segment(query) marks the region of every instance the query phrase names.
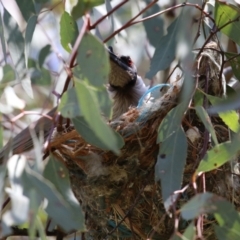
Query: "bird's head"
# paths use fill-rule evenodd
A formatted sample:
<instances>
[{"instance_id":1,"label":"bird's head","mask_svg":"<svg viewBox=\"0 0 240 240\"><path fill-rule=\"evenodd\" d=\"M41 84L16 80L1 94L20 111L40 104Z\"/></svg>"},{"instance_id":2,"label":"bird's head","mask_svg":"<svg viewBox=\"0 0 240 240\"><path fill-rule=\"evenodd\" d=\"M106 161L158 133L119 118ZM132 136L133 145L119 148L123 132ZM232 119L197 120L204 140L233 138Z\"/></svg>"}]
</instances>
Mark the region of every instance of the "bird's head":
<instances>
[{"instance_id":1,"label":"bird's head","mask_svg":"<svg viewBox=\"0 0 240 240\"><path fill-rule=\"evenodd\" d=\"M109 85L108 90L110 95L113 99L113 119L117 118L124 113L128 111L129 107L134 107L138 105L138 101L147 90L147 88L144 83L141 77L137 75L137 70L132 60L129 56L118 56L114 53L112 48L110 46L109 50L110 62L111 68L109 76Z\"/></svg>"}]
</instances>

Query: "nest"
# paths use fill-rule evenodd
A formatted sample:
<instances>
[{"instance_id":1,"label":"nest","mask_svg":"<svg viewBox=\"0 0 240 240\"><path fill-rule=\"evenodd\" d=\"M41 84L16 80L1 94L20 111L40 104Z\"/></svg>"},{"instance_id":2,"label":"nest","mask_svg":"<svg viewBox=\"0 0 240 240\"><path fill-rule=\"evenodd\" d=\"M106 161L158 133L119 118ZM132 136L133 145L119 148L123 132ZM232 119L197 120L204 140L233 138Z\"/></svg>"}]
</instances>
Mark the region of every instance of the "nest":
<instances>
[{"instance_id":1,"label":"nest","mask_svg":"<svg viewBox=\"0 0 240 240\"><path fill-rule=\"evenodd\" d=\"M174 231L174 221L166 212L162 201L160 184L155 182L154 169L160 145L156 143L158 127L168 112L178 104L181 88L180 84L176 83L159 99L147 109L147 114L143 114L144 109L131 108L117 120L108 124L124 138L125 144L119 156L109 151L105 151L89 144L80 136L74 128L70 127L54 134L51 141L51 147L56 149L53 153L57 159L63 162L68 167L73 192L80 203L85 213L87 231L86 235L88 239L169 239ZM188 137L188 156L183 178L183 184L188 184L201 158L201 153L204 143L204 126L198 118L194 110L188 110L183 120L183 127ZM225 198L234 203L236 207L240 210L240 194L236 190L240 185L240 177L232 175L230 163L228 163L217 170L206 174L206 182L207 190ZM219 142L223 142L229 140L229 131L219 117L211 117ZM212 219L206 219L204 233L207 239L216 239L211 225ZM186 202L196 193L189 187L184 197L179 198L179 206ZM182 219L179 225L180 231L186 228L187 223ZM192 132L196 133L194 138L190 137ZM207 148L211 149L211 143Z\"/></svg>"}]
</instances>

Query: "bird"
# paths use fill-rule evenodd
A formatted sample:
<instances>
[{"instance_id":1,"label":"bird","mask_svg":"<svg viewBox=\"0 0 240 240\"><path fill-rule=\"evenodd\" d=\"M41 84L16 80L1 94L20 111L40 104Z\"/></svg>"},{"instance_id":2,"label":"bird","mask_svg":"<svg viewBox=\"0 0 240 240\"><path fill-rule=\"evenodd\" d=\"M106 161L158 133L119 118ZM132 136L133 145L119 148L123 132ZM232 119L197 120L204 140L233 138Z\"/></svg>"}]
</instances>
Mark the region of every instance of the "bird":
<instances>
[{"instance_id":1,"label":"bird","mask_svg":"<svg viewBox=\"0 0 240 240\"><path fill-rule=\"evenodd\" d=\"M113 109L112 120L116 119L124 113L128 111L129 107L136 107L139 100L142 96L148 89L140 76L138 76L136 68L132 60L129 56L119 56L114 53L112 47L109 47L107 50L109 54L110 64L110 70L108 84L107 89L111 98L113 99ZM31 134L30 128L28 126L19 133L11 140L6 144L0 152L0 163L7 159L10 151L14 154L20 154L27 151L31 150L34 146ZM48 137L51 131L56 124L53 123L57 118L58 113L57 106L50 111L46 114L48 117L44 116L42 117L32 125L35 132L39 138L41 132L45 142Z\"/></svg>"},{"instance_id":2,"label":"bird","mask_svg":"<svg viewBox=\"0 0 240 240\"><path fill-rule=\"evenodd\" d=\"M113 100L113 114L112 119L116 119L124 113L128 111L129 107L136 107L140 99L148 89L143 80L137 73L137 69L132 60L129 56L119 56L121 57L116 56L111 48L109 48L109 52L111 61L110 62L112 71L110 72L108 91L110 96ZM121 68L126 71L117 71L116 68ZM122 73L116 77L115 72ZM127 75L131 77L127 77Z\"/></svg>"}]
</instances>

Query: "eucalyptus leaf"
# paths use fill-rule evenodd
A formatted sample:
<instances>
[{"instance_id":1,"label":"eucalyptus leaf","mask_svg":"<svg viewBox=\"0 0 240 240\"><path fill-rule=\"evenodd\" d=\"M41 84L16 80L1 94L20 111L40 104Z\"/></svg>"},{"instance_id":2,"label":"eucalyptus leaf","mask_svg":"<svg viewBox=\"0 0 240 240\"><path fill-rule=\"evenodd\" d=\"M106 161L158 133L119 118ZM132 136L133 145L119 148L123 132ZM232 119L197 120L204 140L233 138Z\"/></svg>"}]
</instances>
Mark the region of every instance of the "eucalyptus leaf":
<instances>
[{"instance_id":1,"label":"eucalyptus leaf","mask_svg":"<svg viewBox=\"0 0 240 240\"><path fill-rule=\"evenodd\" d=\"M7 64L3 66L3 77L1 81L3 83L5 83L15 80L16 76L15 75L15 71L13 69L11 65Z\"/></svg>"},{"instance_id":2,"label":"eucalyptus leaf","mask_svg":"<svg viewBox=\"0 0 240 240\"><path fill-rule=\"evenodd\" d=\"M79 105L77 93L75 89L73 88L71 88L64 93L61 99L61 101L58 107L58 109L61 113L62 116L66 118L72 118L70 119L80 116L82 116L81 110Z\"/></svg>"},{"instance_id":3,"label":"eucalyptus leaf","mask_svg":"<svg viewBox=\"0 0 240 240\"><path fill-rule=\"evenodd\" d=\"M227 25L220 30L220 31L226 35L240 46L240 40L239 35L240 27L239 23L240 15L240 9L237 7L231 4L223 2L217 1L215 3L215 16L214 14L215 23L217 24L217 28L220 28L225 25ZM232 22L230 24L230 21L234 21Z\"/></svg>"},{"instance_id":4,"label":"eucalyptus leaf","mask_svg":"<svg viewBox=\"0 0 240 240\"><path fill-rule=\"evenodd\" d=\"M21 177L24 172L24 169L26 165L26 158L22 156L22 157L18 155L13 155L8 161L7 166L9 179L10 183L10 187L6 188L6 191L11 199L11 210L6 211L3 215L2 219L4 223L8 226L11 226L21 224L27 221L28 220L29 206L29 199L23 194L24 192L24 185L22 180Z\"/></svg>"},{"instance_id":5,"label":"eucalyptus leaf","mask_svg":"<svg viewBox=\"0 0 240 240\"><path fill-rule=\"evenodd\" d=\"M26 66L28 66L28 57L31 43L33 35L37 22L37 17L36 15L32 15L34 16L30 17L27 23L27 25L25 35L25 56Z\"/></svg>"},{"instance_id":6,"label":"eucalyptus leaf","mask_svg":"<svg viewBox=\"0 0 240 240\"><path fill-rule=\"evenodd\" d=\"M207 213L212 213L216 211L216 207L215 203L221 198L214 195L214 194L208 192L204 193L195 195L192 199L182 206L180 210L181 212L182 217L186 220L191 220L195 218L196 218L202 214Z\"/></svg>"},{"instance_id":7,"label":"eucalyptus leaf","mask_svg":"<svg viewBox=\"0 0 240 240\"><path fill-rule=\"evenodd\" d=\"M169 197L171 195L177 190L181 189L182 178L187 156L187 139L183 130L182 127L176 127L175 132L160 144L160 148L156 165L155 166L155 178L157 182L161 178L161 182L162 196L165 202Z\"/></svg>"},{"instance_id":8,"label":"eucalyptus leaf","mask_svg":"<svg viewBox=\"0 0 240 240\"><path fill-rule=\"evenodd\" d=\"M219 226L214 225L215 232L217 237L222 240L229 239L239 239L240 218L238 213L232 204L224 199L213 194L208 192L204 193L195 195L192 199L182 206L180 210L183 218L187 220L194 219L198 217L202 214L214 214L214 216L219 225Z\"/></svg>"},{"instance_id":9,"label":"eucalyptus leaf","mask_svg":"<svg viewBox=\"0 0 240 240\"><path fill-rule=\"evenodd\" d=\"M230 96L226 99L222 99L212 96L209 97L209 94L208 97L209 99L213 101L215 100L213 99L219 99L213 103L214 106L209 107L207 110L210 115L217 114L221 112L224 112L232 110L236 110L240 108L240 96L239 92L235 92L237 93Z\"/></svg>"},{"instance_id":10,"label":"eucalyptus leaf","mask_svg":"<svg viewBox=\"0 0 240 240\"><path fill-rule=\"evenodd\" d=\"M72 212L76 211L82 219L83 222L84 220L84 216L80 205L73 193L72 191L70 182L69 177L69 173L66 167L61 162L56 159L55 159L53 155L51 155L49 160L45 168L43 176L51 182L61 194L67 202L71 205L71 208Z\"/></svg>"},{"instance_id":11,"label":"eucalyptus leaf","mask_svg":"<svg viewBox=\"0 0 240 240\"><path fill-rule=\"evenodd\" d=\"M44 197L48 200L48 204L46 208L46 211L51 218L66 231L77 230L81 229L82 231L84 228L84 220L82 216L81 212L73 211L72 207L51 182L38 173L34 171L29 168L26 168L26 172L27 176L29 179L29 184L30 184Z\"/></svg>"},{"instance_id":12,"label":"eucalyptus leaf","mask_svg":"<svg viewBox=\"0 0 240 240\"><path fill-rule=\"evenodd\" d=\"M210 133L215 145L219 144L218 143L217 137L213 126L211 120L206 111L203 107L199 106L196 106L195 109L198 116L201 120L204 125L208 131Z\"/></svg>"},{"instance_id":13,"label":"eucalyptus leaf","mask_svg":"<svg viewBox=\"0 0 240 240\"><path fill-rule=\"evenodd\" d=\"M4 30L3 26L2 17L0 17L0 36L2 49L5 63L7 63L7 56L6 45L5 41Z\"/></svg>"},{"instance_id":14,"label":"eucalyptus leaf","mask_svg":"<svg viewBox=\"0 0 240 240\"><path fill-rule=\"evenodd\" d=\"M29 18L33 15L37 13L35 11L34 0L16 0L16 1L21 12L26 22L28 22Z\"/></svg>"},{"instance_id":15,"label":"eucalyptus leaf","mask_svg":"<svg viewBox=\"0 0 240 240\"><path fill-rule=\"evenodd\" d=\"M81 17L90 10L94 7L104 3L104 0L78 0L76 5L73 7L72 11L72 15L74 18L76 20Z\"/></svg>"},{"instance_id":16,"label":"eucalyptus leaf","mask_svg":"<svg viewBox=\"0 0 240 240\"><path fill-rule=\"evenodd\" d=\"M161 16L156 16L158 17L155 17L143 22L144 28L145 28L148 39L150 42L154 47L158 47L158 45L163 35L164 31L164 22ZM159 5L155 4L150 8L145 11L143 15L144 18L154 14L161 11Z\"/></svg>"},{"instance_id":17,"label":"eucalyptus leaf","mask_svg":"<svg viewBox=\"0 0 240 240\"><path fill-rule=\"evenodd\" d=\"M50 53L51 46L49 44L47 45L40 50L42 51L40 51L38 59L39 63L39 67L42 68L43 65L46 58Z\"/></svg>"},{"instance_id":18,"label":"eucalyptus leaf","mask_svg":"<svg viewBox=\"0 0 240 240\"><path fill-rule=\"evenodd\" d=\"M73 46L78 35L78 29L77 24L74 19L70 14L65 11L62 15L61 17L60 24L60 31L61 43L63 47L66 51L70 52Z\"/></svg>"},{"instance_id":19,"label":"eucalyptus leaf","mask_svg":"<svg viewBox=\"0 0 240 240\"><path fill-rule=\"evenodd\" d=\"M164 141L169 137L175 133L181 125L182 120L185 110L186 112L186 107L184 104L180 104L174 108L170 111L168 113L163 120L160 125L158 129L158 133L157 142L159 143Z\"/></svg>"},{"instance_id":20,"label":"eucalyptus leaf","mask_svg":"<svg viewBox=\"0 0 240 240\"><path fill-rule=\"evenodd\" d=\"M99 109L96 97L92 90L90 84L89 86L86 82L80 81L76 81L75 83L75 87L78 98L78 103L80 107L82 115L87 123L90 129L95 133L97 137L106 148L118 154L120 149L124 144L124 142L121 136L117 133L116 133L104 122ZM89 104L89 101L91 101L91 104Z\"/></svg>"},{"instance_id":21,"label":"eucalyptus leaf","mask_svg":"<svg viewBox=\"0 0 240 240\"><path fill-rule=\"evenodd\" d=\"M232 53L228 52L225 52L225 54L227 58L228 59L230 64L232 68L232 70L236 78L240 81L240 70L239 72L240 64L240 58L239 54Z\"/></svg>"},{"instance_id":22,"label":"eucalyptus leaf","mask_svg":"<svg viewBox=\"0 0 240 240\"><path fill-rule=\"evenodd\" d=\"M8 12L5 8L4 10L4 15L3 19L4 21L4 25L5 35L8 46L9 51L19 78L20 80L22 77L22 73L26 70L25 66L24 47L24 39L18 25L14 19Z\"/></svg>"},{"instance_id":23,"label":"eucalyptus leaf","mask_svg":"<svg viewBox=\"0 0 240 240\"><path fill-rule=\"evenodd\" d=\"M226 111L218 112L219 116L228 127L234 132L238 132L240 128L239 119L239 115L236 111L232 110L230 110ZM214 106L222 103L224 104L226 100L224 99L219 98L214 96L208 95L206 95L209 101L210 101L214 109Z\"/></svg>"},{"instance_id":24,"label":"eucalyptus leaf","mask_svg":"<svg viewBox=\"0 0 240 240\"><path fill-rule=\"evenodd\" d=\"M208 150L206 154L202 160L201 161L196 171L197 174L203 172L207 172L218 168L227 162L234 158L234 157L240 150L239 139L240 141L240 134L238 133L236 134L235 134L231 142L230 141L219 144L214 147L210 150Z\"/></svg>"},{"instance_id":25,"label":"eucalyptus leaf","mask_svg":"<svg viewBox=\"0 0 240 240\"><path fill-rule=\"evenodd\" d=\"M103 44L97 39L92 35L90 33L86 33L82 39L80 46L79 45L77 60L80 68L80 72L76 71L74 72L75 76L79 77L79 75L88 79L91 84L98 87L104 86L102 85L107 83L109 73L110 69L109 60L109 56Z\"/></svg>"},{"instance_id":26,"label":"eucalyptus leaf","mask_svg":"<svg viewBox=\"0 0 240 240\"><path fill-rule=\"evenodd\" d=\"M176 54L177 43L178 43L177 37L182 28L182 26L183 14L180 14L173 22L168 28L167 30L168 34L163 37L162 37L157 46L153 57L151 60L150 70L149 71L146 75L147 78L152 79L157 72L161 70L164 70L169 67L172 62L175 58Z\"/></svg>"}]
</instances>

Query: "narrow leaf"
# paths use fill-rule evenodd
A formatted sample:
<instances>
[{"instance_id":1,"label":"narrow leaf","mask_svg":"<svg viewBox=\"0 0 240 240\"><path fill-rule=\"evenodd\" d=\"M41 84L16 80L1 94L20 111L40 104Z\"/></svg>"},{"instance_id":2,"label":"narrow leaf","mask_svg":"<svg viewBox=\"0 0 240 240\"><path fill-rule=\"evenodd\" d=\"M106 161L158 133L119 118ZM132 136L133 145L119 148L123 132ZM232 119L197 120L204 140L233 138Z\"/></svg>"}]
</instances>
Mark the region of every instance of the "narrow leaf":
<instances>
[{"instance_id":1,"label":"narrow leaf","mask_svg":"<svg viewBox=\"0 0 240 240\"><path fill-rule=\"evenodd\" d=\"M29 199L24 195L23 182L21 178L22 174L24 173L24 169L26 165L26 159L25 157L21 157L18 155L13 155L8 161L7 165L8 171L8 175L10 182L11 187L6 188L6 192L7 192L11 199L11 210L8 211L4 213L3 217L3 221L9 226L21 224L27 221L28 217L29 209Z\"/></svg>"},{"instance_id":2,"label":"narrow leaf","mask_svg":"<svg viewBox=\"0 0 240 240\"><path fill-rule=\"evenodd\" d=\"M83 38L79 47L79 53L77 57L77 60L80 68L80 72L75 72L75 74L78 78L80 74L81 75L89 80L92 85L103 87L103 84L107 83L109 71L110 71L109 60L109 56L103 44L96 39L93 35L89 34L85 34Z\"/></svg>"},{"instance_id":3,"label":"narrow leaf","mask_svg":"<svg viewBox=\"0 0 240 240\"><path fill-rule=\"evenodd\" d=\"M218 168L224 164L225 163L231 160L240 150L239 140L240 136L238 132L233 138L232 142L225 142L220 144L216 146L210 150L208 150L206 154L200 163L196 171L197 174L201 172L207 172Z\"/></svg>"},{"instance_id":4,"label":"narrow leaf","mask_svg":"<svg viewBox=\"0 0 240 240\"><path fill-rule=\"evenodd\" d=\"M227 24L225 27L220 30L220 31L226 35L235 42L239 45L240 45L240 41L239 34L238 34L240 30L239 20L240 16L240 10L239 8L235 6L224 2L216 1L215 2L215 14L214 18L218 28L220 28L226 24ZM228 23L231 21L233 21L232 23Z\"/></svg>"},{"instance_id":5,"label":"narrow leaf","mask_svg":"<svg viewBox=\"0 0 240 240\"><path fill-rule=\"evenodd\" d=\"M163 35L164 31L163 26L164 26L164 22L161 16L156 16L158 17L155 17L143 22L144 27L146 31L147 36L150 42L154 47L158 47L158 45ZM144 18L149 16L158 12L160 12L160 7L156 4L154 5L146 11L145 12L143 15Z\"/></svg>"},{"instance_id":6,"label":"narrow leaf","mask_svg":"<svg viewBox=\"0 0 240 240\"><path fill-rule=\"evenodd\" d=\"M0 15L0 36L2 49L4 57L5 64L6 62L7 64L7 58L6 45L5 41L4 30L3 25L2 18Z\"/></svg>"},{"instance_id":7,"label":"narrow leaf","mask_svg":"<svg viewBox=\"0 0 240 240\"><path fill-rule=\"evenodd\" d=\"M224 199L215 195L211 193L205 192L207 193L198 194L185 204L180 210L183 218L187 220L195 219L202 214L213 213L215 218L220 226L214 226L215 232L219 240L228 239L235 240L239 239L240 233L239 234L240 222L240 218L238 213L232 204Z\"/></svg>"},{"instance_id":8,"label":"narrow leaf","mask_svg":"<svg viewBox=\"0 0 240 240\"><path fill-rule=\"evenodd\" d=\"M42 51L40 51L38 59L39 63L39 67L42 68L43 65L46 58L50 53L51 46L49 44L47 45L40 50Z\"/></svg>"},{"instance_id":9,"label":"narrow leaf","mask_svg":"<svg viewBox=\"0 0 240 240\"><path fill-rule=\"evenodd\" d=\"M34 15L28 20L25 34L25 58L26 66L28 66L28 57L31 43L34 31L36 26L37 21L37 17L38 16Z\"/></svg>"},{"instance_id":10,"label":"narrow leaf","mask_svg":"<svg viewBox=\"0 0 240 240\"><path fill-rule=\"evenodd\" d=\"M203 107L199 106L196 106L195 109L198 116L201 120L208 131L210 134L211 132L211 136L216 146L218 143L218 142L216 134L213 126L211 122L211 120L206 111Z\"/></svg>"},{"instance_id":11,"label":"narrow leaf","mask_svg":"<svg viewBox=\"0 0 240 240\"><path fill-rule=\"evenodd\" d=\"M175 58L176 54L177 40L177 36L182 26L181 26L183 14L179 14L181 15L175 19L173 23L167 28L168 34L161 38L156 49L153 57L151 61L151 64L149 72L146 75L147 78L152 79L152 78L158 71L163 70L164 70L169 67L172 62Z\"/></svg>"},{"instance_id":12,"label":"narrow leaf","mask_svg":"<svg viewBox=\"0 0 240 240\"><path fill-rule=\"evenodd\" d=\"M221 118L226 125L234 132L238 132L240 128L239 121L239 115L236 111L230 110L228 111L223 111L218 113L220 118ZM224 103L227 100L219 98L214 96L208 95L206 95L209 101L212 103L213 107L218 104Z\"/></svg>"},{"instance_id":13,"label":"narrow leaf","mask_svg":"<svg viewBox=\"0 0 240 240\"><path fill-rule=\"evenodd\" d=\"M228 52L225 52L225 54L227 58L228 59L230 64L232 68L232 70L236 78L240 81L240 70L239 72L240 66L240 58L239 54L232 53Z\"/></svg>"},{"instance_id":14,"label":"narrow leaf","mask_svg":"<svg viewBox=\"0 0 240 240\"><path fill-rule=\"evenodd\" d=\"M70 52L75 41L78 35L78 29L77 24L73 18L69 13L65 12L64 12L61 17L60 24L60 31L61 43L62 45L66 51Z\"/></svg>"},{"instance_id":15,"label":"narrow leaf","mask_svg":"<svg viewBox=\"0 0 240 240\"><path fill-rule=\"evenodd\" d=\"M82 16L87 12L93 8L95 6L97 6L104 3L104 0L80 0L82 1L77 1L76 7L75 5L72 10L72 15L74 18L76 20Z\"/></svg>"},{"instance_id":16,"label":"narrow leaf","mask_svg":"<svg viewBox=\"0 0 240 240\"><path fill-rule=\"evenodd\" d=\"M20 32L18 24L16 22L8 12L5 8L4 10L4 18L3 16L4 22L4 27L6 39L11 57L13 61L15 68L18 74L20 80L25 69L24 47L24 39L21 32Z\"/></svg>"},{"instance_id":17,"label":"narrow leaf","mask_svg":"<svg viewBox=\"0 0 240 240\"><path fill-rule=\"evenodd\" d=\"M157 162L155 168L155 178L157 182L161 178L161 182L162 196L164 201L166 201L170 195L171 195L177 190L181 189L181 187L183 172L186 161L187 153L187 140L184 132L182 127L178 127L173 134L160 144L160 148Z\"/></svg>"},{"instance_id":18,"label":"narrow leaf","mask_svg":"<svg viewBox=\"0 0 240 240\"><path fill-rule=\"evenodd\" d=\"M21 12L26 22L28 22L29 18L36 13L35 10L34 1L32 0L16 0L16 1Z\"/></svg>"},{"instance_id":19,"label":"narrow leaf","mask_svg":"<svg viewBox=\"0 0 240 240\"><path fill-rule=\"evenodd\" d=\"M52 183L39 174L33 171L29 168L26 168L26 172L27 176L29 179L29 184L30 184L36 189L37 189L40 194L48 200L48 204L46 210L46 211L52 219L66 231L84 229L84 224L82 220L82 217L81 212L72 211L71 205L67 202L65 198L60 194Z\"/></svg>"},{"instance_id":20,"label":"narrow leaf","mask_svg":"<svg viewBox=\"0 0 240 240\"><path fill-rule=\"evenodd\" d=\"M76 81L75 84L75 88L77 93L79 106L80 106L81 112L88 125L91 129L106 147L107 149L111 150L116 153L119 153L119 150L124 144L122 137L118 134L113 131L103 120L100 113L98 106L97 100L95 96L92 92L90 87L84 82ZM91 100L91 104L89 104L89 100Z\"/></svg>"},{"instance_id":21,"label":"narrow leaf","mask_svg":"<svg viewBox=\"0 0 240 240\"><path fill-rule=\"evenodd\" d=\"M64 198L70 204L72 213L77 212L78 212L78 217L80 221L84 222L84 215L83 213L80 205L73 193L71 187L68 170L67 169L61 162L57 160L51 155L49 160L45 168L43 176L51 182L52 182L58 191Z\"/></svg>"},{"instance_id":22,"label":"narrow leaf","mask_svg":"<svg viewBox=\"0 0 240 240\"><path fill-rule=\"evenodd\" d=\"M158 136L157 141L158 143L162 142L176 132L181 125L182 119L186 108L184 104L179 104L179 105L171 110L165 117L161 123L158 129Z\"/></svg>"}]
</instances>

